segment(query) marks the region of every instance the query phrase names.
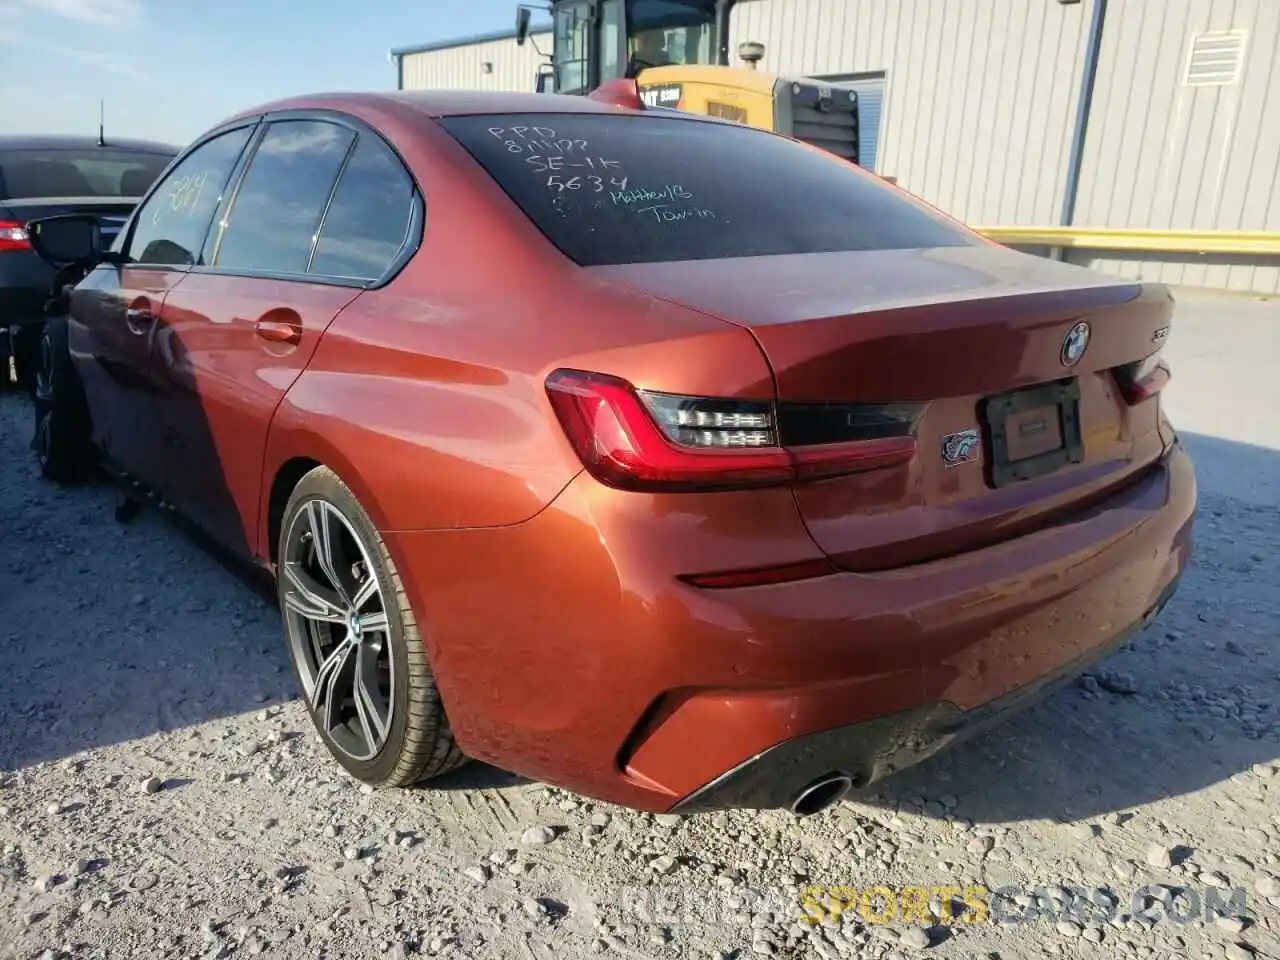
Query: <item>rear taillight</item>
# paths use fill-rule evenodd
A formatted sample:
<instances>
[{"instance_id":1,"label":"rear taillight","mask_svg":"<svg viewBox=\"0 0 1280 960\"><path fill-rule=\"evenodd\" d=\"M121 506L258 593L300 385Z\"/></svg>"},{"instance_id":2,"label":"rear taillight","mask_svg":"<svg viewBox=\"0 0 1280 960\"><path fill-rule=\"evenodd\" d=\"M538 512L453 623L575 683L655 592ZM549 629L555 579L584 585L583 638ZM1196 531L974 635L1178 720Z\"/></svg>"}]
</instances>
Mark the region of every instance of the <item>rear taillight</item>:
<instances>
[{"instance_id":1,"label":"rear taillight","mask_svg":"<svg viewBox=\"0 0 1280 960\"><path fill-rule=\"evenodd\" d=\"M23 223L15 221L0 220L0 251L31 250L28 234Z\"/></svg>"},{"instance_id":2,"label":"rear taillight","mask_svg":"<svg viewBox=\"0 0 1280 960\"><path fill-rule=\"evenodd\" d=\"M1114 368L1113 372L1120 390L1126 402L1131 405L1144 401L1162 390L1171 377L1170 369L1162 359L1158 351L1141 360Z\"/></svg>"},{"instance_id":3,"label":"rear taillight","mask_svg":"<svg viewBox=\"0 0 1280 960\"><path fill-rule=\"evenodd\" d=\"M914 429L923 408L897 405L797 405L686 396L638 390L625 380L595 373L559 369L546 382L550 402L582 463L596 478L613 487L635 490L708 490L784 484L861 472L905 463L915 455Z\"/></svg>"}]
</instances>

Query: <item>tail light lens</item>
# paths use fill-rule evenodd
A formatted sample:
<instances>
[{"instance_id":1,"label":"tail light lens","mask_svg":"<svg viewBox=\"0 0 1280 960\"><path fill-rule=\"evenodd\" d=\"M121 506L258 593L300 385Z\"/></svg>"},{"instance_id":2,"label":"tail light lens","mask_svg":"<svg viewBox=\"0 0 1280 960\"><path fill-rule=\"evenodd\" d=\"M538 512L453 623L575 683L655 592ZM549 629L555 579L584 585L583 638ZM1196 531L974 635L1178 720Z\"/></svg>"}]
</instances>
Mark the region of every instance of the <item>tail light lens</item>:
<instances>
[{"instance_id":1,"label":"tail light lens","mask_svg":"<svg viewBox=\"0 0 1280 960\"><path fill-rule=\"evenodd\" d=\"M561 369L548 378L546 386L552 407L584 466L600 481L621 489L659 491L708 490L777 485L854 473L906 463L915 455L914 429L923 408L894 405L795 405L643 392L618 377Z\"/></svg>"},{"instance_id":2,"label":"tail light lens","mask_svg":"<svg viewBox=\"0 0 1280 960\"><path fill-rule=\"evenodd\" d=\"M31 250L28 234L23 223L15 221L0 220L0 251Z\"/></svg>"},{"instance_id":3,"label":"tail light lens","mask_svg":"<svg viewBox=\"0 0 1280 960\"><path fill-rule=\"evenodd\" d=\"M1156 352L1139 361L1114 368L1113 372L1123 397L1128 404L1133 405L1148 399L1161 391L1171 378L1170 369L1161 357L1160 353Z\"/></svg>"}]
</instances>

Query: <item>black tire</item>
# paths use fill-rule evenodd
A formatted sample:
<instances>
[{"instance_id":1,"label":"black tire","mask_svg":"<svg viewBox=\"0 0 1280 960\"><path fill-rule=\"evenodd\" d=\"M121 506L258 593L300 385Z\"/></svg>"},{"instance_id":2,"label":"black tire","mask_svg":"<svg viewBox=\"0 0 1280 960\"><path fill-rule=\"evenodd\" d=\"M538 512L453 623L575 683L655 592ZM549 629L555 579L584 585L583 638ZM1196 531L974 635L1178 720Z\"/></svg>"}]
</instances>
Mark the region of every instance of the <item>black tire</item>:
<instances>
[{"instance_id":1,"label":"black tire","mask_svg":"<svg viewBox=\"0 0 1280 960\"><path fill-rule=\"evenodd\" d=\"M417 624L395 565L373 523L344 482L329 468L319 467L306 474L292 492L281 520L277 557L277 592L290 662L311 719L330 753L354 778L378 787L401 787L444 774L467 762L454 741ZM326 569L334 572L342 582L343 597L357 598L369 572L376 578L375 592L359 611L365 612L357 620L375 621L379 612L385 614L386 628L353 625L349 601L311 607L347 621L318 623L297 610L298 602L319 586L339 600ZM327 724L317 680L324 672L317 664L337 660L345 664L331 671L336 687L346 687L342 677L349 668L352 677L351 690L341 689L331 699L338 703ZM364 711L358 710L354 674L371 664L377 679ZM320 526L332 561L323 567L317 560L314 531ZM383 704L389 705L389 719L378 714L379 723L365 719L367 711L376 714ZM345 644L350 654L344 659L337 655ZM381 672L385 652L388 673Z\"/></svg>"},{"instance_id":2,"label":"black tire","mask_svg":"<svg viewBox=\"0 0 1280 960\"><path fill-rule=\"evenodd\" d=\"M44 477L55 482L69 484L82 482L91 476L95 460L91 437L90 417L83 389L68 348L66 318L58 317L48 321L44 326L37 353L39 364L35 374L34 404L35 427L32 445Z\"/></svg>"},{"instance_id":3,"label":"black tire","mask_svg":"<svg viewBox=\"0 0 1280 960\"><path fill-rule=\"evenodd\" d=\"M45 323L26 324L13 328L11 335L11 346L15 379L19 389L26 393L33 402L36 398L38 378L42 362L42 342Z\"/></svg>"}]
</instances>

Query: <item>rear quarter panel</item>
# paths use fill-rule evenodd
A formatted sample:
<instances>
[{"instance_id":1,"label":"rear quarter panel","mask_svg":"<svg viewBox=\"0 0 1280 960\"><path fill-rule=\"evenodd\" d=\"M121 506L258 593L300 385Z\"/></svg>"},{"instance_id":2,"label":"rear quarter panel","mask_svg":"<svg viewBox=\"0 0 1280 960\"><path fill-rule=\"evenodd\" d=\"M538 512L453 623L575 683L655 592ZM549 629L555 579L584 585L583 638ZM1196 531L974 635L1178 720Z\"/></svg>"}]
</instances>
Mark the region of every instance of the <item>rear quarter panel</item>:
<instances>
[{"instance_id":1,"label":"rear quarter panel","mask_svg":"<svg viewBox=\"0 0 1280 960\"><path fill-rule=\"evenodd\" d=\"M749 333L735 326L591 275L562 256L453 140L432 125L384 122L383 128L412 170L426 198L426 225L420 250L406 269L385 287L361 294L328 328L306 370L289 391L273 419L264 467L264 499L278 470L299 456L325 463L342 475L384 532L513 525L532 517L554 498L582 468L545 399L544 377L559 366L621 375L641 387L702 395L772 397L770 369Z\"/></svg>"}]
</instances>

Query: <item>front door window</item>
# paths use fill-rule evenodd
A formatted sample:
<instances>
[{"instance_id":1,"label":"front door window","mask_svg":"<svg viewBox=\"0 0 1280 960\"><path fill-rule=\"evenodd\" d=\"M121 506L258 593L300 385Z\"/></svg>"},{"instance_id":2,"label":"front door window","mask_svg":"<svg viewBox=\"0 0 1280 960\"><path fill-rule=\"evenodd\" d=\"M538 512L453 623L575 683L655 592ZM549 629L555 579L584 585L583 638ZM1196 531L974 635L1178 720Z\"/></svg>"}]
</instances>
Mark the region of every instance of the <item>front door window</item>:
<instances>
[{"instance_id":1,"label":"front door window","mask_svg":"<svg viewBox=\"0 0 1280 960\"><path fill-rule=\"evenodd\" d=\"M169 173L161 185L136 212L132 234L128 244L128 254L131 260L140 264L187 267L200 264L200 253L212 220L238 160L253 131L253 126L245 125L212 138L186 155Z\"/></svg>"}]
</instances>

